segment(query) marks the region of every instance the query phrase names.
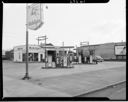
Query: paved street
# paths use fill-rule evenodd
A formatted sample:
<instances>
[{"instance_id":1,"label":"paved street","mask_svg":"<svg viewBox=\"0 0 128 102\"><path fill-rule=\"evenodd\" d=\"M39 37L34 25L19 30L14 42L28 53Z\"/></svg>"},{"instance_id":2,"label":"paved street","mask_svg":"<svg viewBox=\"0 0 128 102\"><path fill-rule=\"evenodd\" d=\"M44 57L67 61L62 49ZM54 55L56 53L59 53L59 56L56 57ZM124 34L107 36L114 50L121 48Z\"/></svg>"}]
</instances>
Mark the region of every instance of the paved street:
<instances>
[{"instance_id":1,"label":"paved street","mask_svg":"<svg viewBox=\"0 0 128 102\"><path fill-rule=\"evenodd\" d=\"M36 77L37 78L51 77L56 76L65 75L69 75L75 73L86 72L99 70L106 69L115 68L122 67L122 66L126 67L126 62L102 62L104 63L100 63L96 65L92 65L86 64L88 65L84 64L80 65L75 65L75 68L71 68L65 69L67 68L49 69L41 69L42 65L43 66L45 65L42 63L29 63L29 73L32 78ZM10 61L4 61L3 64L3 73L6 77L7 76L11 77L15 79L20 79L24 76L25 72L25 63L14 63Z\"/></svg>"},{"instance_id":2,"label":"paved street","mask_svg":"<svg viewBox=\"0 0 128 102\"><path fill-rule=\"evenodd\" d=\"M126 67L125 62L106 62L100 63L97 65L75 65L74 68L64 69L42 69L40 68L44 65L41 63L30 63L29 66L29 70L31 78L30 80L21 80L25 73L25 65L24 63L20 63L4 62L3 64L4 84L4 95L7 96L8 96L8 92L10 96L23 96L23 93L25 93L24 96L46 97L47 95L48 97L55 96L64 96L69 97L78 95L84 93L99 89L109 85L124 81L126 80ZM52 93L53 94L48 94L48 93ZM34 92L34 89L35 90L37 91ZM18 92L18 94L15 93ZM20 84L20 88L19 86ZM28 88L29 86L29 90ZM30 91L31 89L31 93Z\"/></svg>"},{"instance_id":3,"label":"paved street","mask_svg":"<svg viewBox=\"0 0 128 102\"><path fill-rule=\"evenodd\" d=\"M83 72L75 74L67 75L52 77L45 78L39 79L33 79L29 81L33 83L33 84L37 83L36 84L41 86L44 87L60 91L60 92L64 92L70 94L72 96L76 96L83 93L88 93L88 92L96 90L112 84L116 84L114 83L125 81L125 76L122 76L125 74L125 70L122 66L121 68L116 68L104 70L94 71L87 72Z\"/></svg>"},{"instance_id":4,"label":"paved street","mask_svg":"<svg viewBox=\"0 0 128 102\"><path fill-rule=\"evenodd\" d=\"M113 86L110 86L100 90L94 91L96 92L92 92L85 94L84 94L78 97L108 97L110 99L117 99L115 100L119 99L119 100L123 99L121 100L126 99L126 82L122 82L122 83L117 84Z\"/></svg>"}]
</instances>

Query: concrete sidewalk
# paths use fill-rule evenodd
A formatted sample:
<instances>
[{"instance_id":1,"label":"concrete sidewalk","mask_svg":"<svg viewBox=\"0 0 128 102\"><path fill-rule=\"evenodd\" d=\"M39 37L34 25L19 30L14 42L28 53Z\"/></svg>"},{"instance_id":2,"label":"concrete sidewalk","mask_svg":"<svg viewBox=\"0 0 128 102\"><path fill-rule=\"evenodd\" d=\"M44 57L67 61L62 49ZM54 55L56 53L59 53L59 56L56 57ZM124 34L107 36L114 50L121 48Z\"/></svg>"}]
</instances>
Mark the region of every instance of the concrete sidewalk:
<instances>
[{"instance_id":1,"label":"concrete sidewalk","mask_svg":"<svg viewBox=\"0 0 128 102\"><path fill-rule=\"evenodd\" d=\"M3 88L4 89L3 92L3 96L6 97L43 97L41 96L46 97L70 97L70 95L67 95L69 94L59 92L52 89L49 89L45 88L35 85L32 84L21 80L16 80L6 77L4 77Z\"/></svg>"},{"instance_id":2,"label":"concrete sidewalk","mask_svg":"<svg viewBox=\"0 0 128 102\"><path fill-rule=\"evenodd\" d=\"M85 65L87 64L79 65L75 65L74 68L64 68L66 69L62 68L54 69L55 68L51 69L41 69L41 68L43 64L41 63L29 63L29 73L30 77L35 78L39 77L37 78L41 79L40 78L52 77L56 76L69 75L77 73L86 72L99 70L108 69L122 67L122 66L126 67L126 62L103 62L101 63L100 63L96 65ZM25 70L25 63L3 63L3 72L4 76L8 76L10 77L18 80L22 78L23 76L24 78Z\"/></svg>"},{"instance_id":3,"label":"concrete sidewalk","mask_svg":"<svg viewBox=\"0 0 128 102\"><path fill-rule=\"evenodd\" d=\"M116 84L123 81L126 81L126 69L125 67L122 67L118 68L114 68L101 70L88 72L79 73L70 75L66 75L53 77L44 78L36 79L36 78L34 79L28 80L32 83L37 85L40 84L40 86L50 89L52 89L62 92L66 93L72 96L76 96L81 94L86 93L103 88L110 85Z\"/></svg>"},{"instance_id":4,"label":"concrete sidewalk","mask_svg":"<svg viewBox=\"0 0 128 102\"><path fill-rule=\"evenodd\" d=\"M38 64L31 64L30 67L31 69L30 74L32 77L32 79L28 80L21 80L24 74L24 71L23 64L16 64L11 63L12 65L11 67L7 64L8 65L4 64L4 74L3 78L4 97L70 97L78 95L83 93L87 93L91 91L99 89L107 86L113 84L127 80L126 79L126 68L125 63L121 64L122 63L114 63L107 62L103 63L99 63L98 65L77 65L76 68L68 69L52 69L48 70L42 69L41 68Z\"/></svg>"}]
</instances>

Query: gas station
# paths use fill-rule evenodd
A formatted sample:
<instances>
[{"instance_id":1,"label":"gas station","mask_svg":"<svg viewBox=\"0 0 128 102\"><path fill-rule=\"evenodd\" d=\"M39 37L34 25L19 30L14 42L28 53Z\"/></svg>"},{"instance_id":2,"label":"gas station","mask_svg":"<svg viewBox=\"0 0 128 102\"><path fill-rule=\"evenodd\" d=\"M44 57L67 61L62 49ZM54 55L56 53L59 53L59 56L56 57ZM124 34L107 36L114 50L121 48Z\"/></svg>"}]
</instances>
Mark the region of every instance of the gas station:
<instances>
[{"instance_id":1,"label":"gas station","mask_svg":"<svg viewBox=\"0 0 128 102\"><path fill-rule=\"evenodd\" d=\"M33 61L44 61L45 64L46 65L41 68L71 68L73 67L72 63L74 59L73 60L74 53L70 53L70 49L75 47L71 46L64 46L64 42L63 41L63 46L58 47L54 46L46 46L47 43L46 42L47 37L46 35L44 36L38 37L38 45L40 53L38 55L38 50L36 56L35 53L34 55L37 58ZM24 79L28 79L30 78L28 72L28 64L30 55L33 55L33 54L29 54L29 45L28 41L29 35L29 30L31 30L35 31L42 27L42 26L44 23L44 18L42 13L43 9L41 4L32 4L30 5L26 4L26 46L24 56L26 63L26 72L24 77L22 78ZM84 62L83 59L82 53L77 53L77 56L75 57L79 64L85 62L89 63L93 63L93 51L90 50L90 47L89 50L89 56L84 56ZM45 40L45 42L44 46L39 46L39 41L41 40ZM85 45L89 46L89 42L81 42L80 45ZM22 49L21 51L21 57L22 55ZM41 58L44 57L44 60ZM16 56L17 58L19 57L17 56ZM64 50L67 49L69 50ZM15 56L15 51L14 54ZM77 59L78 57L78 61ZM18 53L17 54L18 56Z\"/></svg>"},{"instance_id":2,"label":"gas station","mask_svg":"<svg viewBox=\"0 0 128 102\"><path fill-rule=\"evenodd\" d=\"M126 42L116 43L110 43L90 45L91 41L80 42L80 46L76 47L72 46L64 46L64 42L58 46L52 44L51 42L60 42L53 38L46 43L47 36L44 34L44 30L40 33L40 37L35 33L38 36L38 44L30 44L29 39L32 40L32 39L28 37L32 34L30 30L35 31L42 27L44 23L43 16L43 7L41 3L34 3L30 5L26 4L26 44L22 45L15 46L13 49L13 53L14 57L13 62L9 60L2 61L3 89L3 96L6 97L64 97L100 97L107 97L111 99L114 94L114 99L116 99L115 96L126 100ZM95 56L101 56L105 62L97 64L97 60ZM45 33L49 36L51 31L53 36L56 33L51 30ZM39 43L40 40L44 40L44 43ZM68 40L74 40L68 36L64 35L70 39ZM60 36L59 40L60 40L64 37ZM67 38L65 42L68 43ZM28 81L22 81L26 79Z\"/></svg>"},{"instance_id":3,"label":"gas station","mask_svg":"<svg viewBox=\"0 0 128 102\"><path fill-rule=\"evenodd\" d=\"M74 46L57 46L46 44L46 46L44 45L28 45L28 62L36 62L45 63L45 66L41 68L53 68L60 67L58 68L62 67L60 68L64 67L62 68L68 67L72 67L71 64L73 60L73 53L71 53L72 51L70 50L74 48ZM25 57L26 59L25 54L26 56L25 50L26 52L26 47L25 45L22 45L14 47L14 62L24 62L26 61Z\"/></svg>"},{"instance_id":4,"label":"gas station","mask_svg":"<svg viewBox=\"0 0 128 102\"><path fill-rule=\"evenodd\" d=\"M76 55L77 63L80 64L94 64L96 62L96 65L97 63L95 60L94 58L95 54L95 47L91 48L90 47L89 43L87 40L86 42L82 42L80 43L80 47L78 47L74 50L76 50ZM86 49L83 48L86 47ZM84 49L81 49L82 48Z\"/></svg>"},{"instance_id":5,"label":"gas station","mask_svg":"<svg viewBox=\"0 0 128 102\"><path fill-rule=\"evenodd\" d=\"M44 68L72 68L73 66L72 67L72 62L73 60L72 61L73 56L73 55L74 54L70 53L70 49L74 48L74 46L51 46L47 47L49 46L45 47L47 46L43 46L40 48L46 48L46 54L45 63L45 67L41 67Z\"/></svg>"}]
</instances>

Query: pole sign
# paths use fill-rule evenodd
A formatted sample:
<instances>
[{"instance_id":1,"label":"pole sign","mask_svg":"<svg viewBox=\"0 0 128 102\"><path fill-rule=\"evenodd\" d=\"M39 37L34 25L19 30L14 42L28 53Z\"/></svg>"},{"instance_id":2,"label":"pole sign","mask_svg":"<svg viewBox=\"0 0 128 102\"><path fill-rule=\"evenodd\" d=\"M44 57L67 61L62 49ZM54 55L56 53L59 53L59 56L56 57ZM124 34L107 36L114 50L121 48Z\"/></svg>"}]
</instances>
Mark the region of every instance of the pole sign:
<instances>
[{"instance_id":1,"label":"pole sign","mask_svg":"<svg viewBox=\"0 0 128 102\"><path fill-rule=\"evenodd\" d=\"M35 30L39 29L42 25L43 24L42 17L42 11L41 4L33 4L27 7L27 19L28 29Z\"/></svg>"},{"instance_id":2,"label":"pole sign","mask_svg":"<svg viewBox=\"0 0 128 102\"><path fill-rule=\"evenodd\" d=\"M115 48L115 55L126 55L126 46L116 45Z\"/></svg>"}]
</instances>

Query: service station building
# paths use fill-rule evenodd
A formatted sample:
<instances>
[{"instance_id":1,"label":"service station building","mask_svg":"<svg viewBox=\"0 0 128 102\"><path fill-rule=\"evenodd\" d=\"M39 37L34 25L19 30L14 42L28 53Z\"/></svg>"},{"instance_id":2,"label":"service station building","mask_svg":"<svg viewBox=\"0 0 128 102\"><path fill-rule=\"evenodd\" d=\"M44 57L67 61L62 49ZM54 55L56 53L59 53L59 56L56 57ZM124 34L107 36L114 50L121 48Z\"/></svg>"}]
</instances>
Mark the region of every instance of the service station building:
<instances>
[{"instance_id":1,"label":"service station building","mask_svg":"<svg viewBox=\"0 0 128 102\"><path fill-rule=\"evenodd\" d=\"M70 51L70 49L74 48L74 46L63 46L65 47L61 46L57 46L49 45L44 46L36 45L29 45L28 48L28 53L29 51L28 56L29 62L43 62L45 61L45 57L51 56L52 61L55 61L55 58L57 54L61 55L66 54ZM24 45L20 45L22 46L18 46L14 47L14 62L24 62L26 59L26 46ZM45 54L46 52L46 56Z\"/></svg>"}]
</instances>

